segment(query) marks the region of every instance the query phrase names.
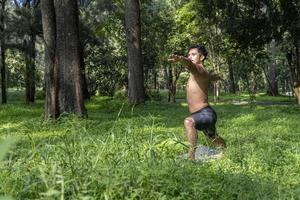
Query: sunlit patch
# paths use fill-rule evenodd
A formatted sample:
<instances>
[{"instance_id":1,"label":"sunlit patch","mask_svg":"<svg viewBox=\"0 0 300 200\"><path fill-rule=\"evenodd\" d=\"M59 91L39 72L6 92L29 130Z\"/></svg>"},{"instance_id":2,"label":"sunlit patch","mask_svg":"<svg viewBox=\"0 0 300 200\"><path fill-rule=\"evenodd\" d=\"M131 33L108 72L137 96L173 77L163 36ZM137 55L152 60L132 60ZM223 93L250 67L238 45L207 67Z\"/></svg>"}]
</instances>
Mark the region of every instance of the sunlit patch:
<instances>
[{"instance_id":1,"label":"sunlit patch","mask_svg":"<svg viewBox=\"0 0 300 200\"><path fill-rule=\"evenodd\" d=\"M0 126L0 131L5 129L9 129L18 127L19 124L15 123L7 123Z\"/></svg>"},{"instance_id":2,"label":"sunlit patch","mask_svg":"<svg viewBox=\"0 0 300 200\"><path fill-rule=\"evenodd\" d=\"M184 107L187 107L189 105L185 102L181 102L180 105Z\"/></svg>"},{"instance_id":3,"label":"sunlit patch","mask_svg":"<svg viewBox=\"0 0 300 200\"><path fill-rule=\"evenodd\" d=\"M232 120L234 123L241 123L246 122L255 121L255 115L253 114L246 114L248 115L243 115L236 118Z\"/></svg>"},{"instance_id":4,"label":"sunlit patch","mask_svg":"<svg viewBox=\"0 0 300 200\"><path fill-rule=\"evenodd\" d=\"M267 109L266 106L257 106L256 105L255 110L266 110Z\"/></svg>"},{"instance_id":5,"label":"sunlit patch","mask_svg":"<svg viewBox=\"0 0 300 200\"><path fill-rule=\"evenodd\" d=\"M223 102L215 103L214 103L210 101L209 104L212 106L218 106L223 105L227 105L227 104Z\"/></svg>"}]
</instances>

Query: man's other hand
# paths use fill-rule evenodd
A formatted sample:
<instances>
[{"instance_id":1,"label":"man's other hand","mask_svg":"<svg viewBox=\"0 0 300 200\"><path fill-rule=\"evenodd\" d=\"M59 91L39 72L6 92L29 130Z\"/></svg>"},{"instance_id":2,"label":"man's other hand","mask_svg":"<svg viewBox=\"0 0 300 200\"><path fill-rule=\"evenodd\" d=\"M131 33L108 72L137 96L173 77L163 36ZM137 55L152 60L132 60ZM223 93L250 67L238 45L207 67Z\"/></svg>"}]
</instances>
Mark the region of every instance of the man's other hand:
<instances>
[{"instance_id":1,"label":"man's other hand","mask_svg":"<svg viewBox=\"0 0 300 200\"><path fill-rule=\"evenodd\" d=\"M189 60L189 59L183 56L176 55L172 54L174 55L169 56L168 61L173 62L180 62L184 64L186 64Z\"/></svg>"}]
</instances>

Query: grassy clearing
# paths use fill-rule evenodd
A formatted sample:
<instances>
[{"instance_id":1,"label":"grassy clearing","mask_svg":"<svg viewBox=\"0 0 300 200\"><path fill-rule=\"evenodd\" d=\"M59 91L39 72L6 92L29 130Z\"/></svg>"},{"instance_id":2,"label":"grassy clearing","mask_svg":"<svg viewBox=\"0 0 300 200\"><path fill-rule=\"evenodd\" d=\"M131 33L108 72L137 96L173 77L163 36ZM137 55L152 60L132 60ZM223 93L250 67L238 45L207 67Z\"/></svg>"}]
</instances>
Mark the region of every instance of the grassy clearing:
<instances>
[{"instance_id":1,"label":"grassy clearing","mask_svg":"<svg viewBox=\"0 0 300 200\"><path fill-rule=\"evenodd\" d=\"M10 195L18 199L300 199L300 108L295 106L279 105L267 106L233 105L224 103L213 106L218 114L218 129L220 133L227 141L228 146L223 159L205 163L194 163L181 159L180 155L186 152L183 124L184 117L188 115L186 103L148 102L144 106L131 107L118 100L102 97L96 97L86 104L90 115L88 119L80 119L70 116L63 116L58 123L44 122L42 116L43 103L39 101L33 105L24 105L17 97L13 104L5 106L0 106L0 137L4 139L12 136L18 140L4 160L0 165L0 195ZM201 133L198 141L203 144L208 144Z\"/></svg>"}]
</instances>

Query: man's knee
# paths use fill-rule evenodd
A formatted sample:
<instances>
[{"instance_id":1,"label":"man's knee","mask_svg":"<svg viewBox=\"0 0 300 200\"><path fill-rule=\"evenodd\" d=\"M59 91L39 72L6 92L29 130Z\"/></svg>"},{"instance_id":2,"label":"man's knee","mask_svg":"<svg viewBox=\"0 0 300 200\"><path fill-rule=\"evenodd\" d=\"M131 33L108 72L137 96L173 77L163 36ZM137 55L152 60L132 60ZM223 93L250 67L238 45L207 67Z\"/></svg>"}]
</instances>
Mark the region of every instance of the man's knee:
<instances>
[{"instance_id":1,"label":"man's knee","mask_svg":"<svg viewBox=\"0 0 300 200\"><path fill-rule=\"evenodd\" d=\"M193 118L189 117L185 119L184 122L184 126L187 128L194 128L195 127L195 123Z\"/></svg>"}]
</instances>

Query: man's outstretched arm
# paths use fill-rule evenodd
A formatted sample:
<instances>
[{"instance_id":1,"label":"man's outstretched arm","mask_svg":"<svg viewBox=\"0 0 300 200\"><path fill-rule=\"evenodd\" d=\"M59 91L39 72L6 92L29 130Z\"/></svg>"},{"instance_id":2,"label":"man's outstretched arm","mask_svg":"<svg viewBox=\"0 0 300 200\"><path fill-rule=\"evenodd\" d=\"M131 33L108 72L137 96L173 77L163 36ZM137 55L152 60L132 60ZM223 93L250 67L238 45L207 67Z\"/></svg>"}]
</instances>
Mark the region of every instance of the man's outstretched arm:
<instances>
[{"instance_id":1,"label":"man's outstretched arm","mask_svg":"<svg viewBox=\"0 0 300 200\"><path fill-rule=\"evenodd\" d=\"M175 55L171 55L168 59L168 61L173 62L178 62L182 64L182 65L186 67L191 71L189 72L196 73L201 73L201 74L206 72L201 65L193 63L189 58L183 56Z\"/></svg>"}]
</instances>

